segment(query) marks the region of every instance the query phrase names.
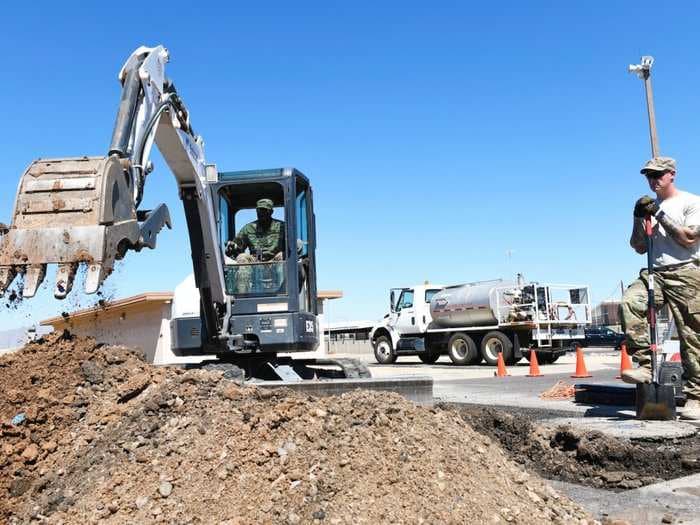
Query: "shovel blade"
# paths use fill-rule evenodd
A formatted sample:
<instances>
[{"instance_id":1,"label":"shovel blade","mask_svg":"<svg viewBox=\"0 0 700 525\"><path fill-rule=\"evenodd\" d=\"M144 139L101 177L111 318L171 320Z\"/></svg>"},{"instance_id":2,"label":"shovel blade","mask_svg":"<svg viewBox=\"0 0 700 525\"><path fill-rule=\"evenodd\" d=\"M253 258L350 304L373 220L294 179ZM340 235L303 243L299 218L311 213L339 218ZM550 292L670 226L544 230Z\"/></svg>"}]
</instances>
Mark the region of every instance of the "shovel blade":
<instances>
[{"instance_id":1,"label":"shovel blade","mask_svg":"<svg viewBox=\"0 0 700 525\"><path fill-rule=\"evenodd\" d=\"M675 391L673 385L665 384L650 383L646 384L637 384L636 389L636 418L642 420L676 420L676 414Z\"/></svg>"}]
</instances>

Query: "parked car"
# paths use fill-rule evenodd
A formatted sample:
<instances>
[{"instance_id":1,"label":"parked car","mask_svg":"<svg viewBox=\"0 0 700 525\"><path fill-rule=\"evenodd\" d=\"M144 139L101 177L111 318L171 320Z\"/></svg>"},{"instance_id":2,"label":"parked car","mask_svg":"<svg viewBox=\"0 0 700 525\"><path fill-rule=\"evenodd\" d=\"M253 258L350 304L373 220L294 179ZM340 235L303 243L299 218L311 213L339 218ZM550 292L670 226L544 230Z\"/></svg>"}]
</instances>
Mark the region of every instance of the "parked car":
<instances>
[{"instance_id":1,"label":"parked car","mask_svg":"<svg viewBox=\"0 0 700 525\"><path fill-rule=\"evenodd\" d=\"M625 339L625 334L618 332L606 327L591 327L585 329L585 338L583 342L583 346L613 346L616 350L620 348L621 344Z\"/></svg>"}]
</instances>

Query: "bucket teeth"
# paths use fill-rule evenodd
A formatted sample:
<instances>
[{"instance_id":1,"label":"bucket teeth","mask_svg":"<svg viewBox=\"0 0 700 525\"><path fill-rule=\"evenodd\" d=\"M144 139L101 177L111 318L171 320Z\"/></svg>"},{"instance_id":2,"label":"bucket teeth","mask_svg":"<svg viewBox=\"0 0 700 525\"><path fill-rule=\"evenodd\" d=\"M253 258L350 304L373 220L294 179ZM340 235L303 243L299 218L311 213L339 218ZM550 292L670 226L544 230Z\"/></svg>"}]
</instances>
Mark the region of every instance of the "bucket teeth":
<instances>
[{"instance_id":1,"label":"bucket teeth","mask_svg":"<svg viewBox=\"0 0 700 525\"><path fill-rule=\"evenodd\" d=\"M54 290L54 297L58 299L63 299L69 294L72 289L76 272L78 267L78 263L70 263L68 264L60 264L57 269L55 289Z\"/></svg>"},{"instance_id":2,"label":"bucket teeth","mask_svg":"<svg viewBox=\"0 0 700 525\"><path fill-rule=\"evenodd\" d=\"M28 298L34 297L38 288L44 280L46 272L46 264L40 264L38 265L29 265L26 271L23 292L23 297Z\"/></svg>"},{"instance_id":3,"label":"bucket teeth","mask_svg":"<svg viewBox=\"0 0 700 525\"><path fill-rule=\"evenodd\" d=\"M91 294L97 292L104 279L109 275L110 271L103 264L89 264L87 271L87 275L85 280L84 289L86 294Z\"/></svg>"},{"instance_id":4,"label":"bucket teeth","mask_svg":"<svg viewBox=\"0 0 700 525\"><path fill-rule=\"evenodd\" d=\"M2 297L11 284L17 274L16 267L12 266L2 266L0 269L0 297Z\"/></svg>"}]
</instances>

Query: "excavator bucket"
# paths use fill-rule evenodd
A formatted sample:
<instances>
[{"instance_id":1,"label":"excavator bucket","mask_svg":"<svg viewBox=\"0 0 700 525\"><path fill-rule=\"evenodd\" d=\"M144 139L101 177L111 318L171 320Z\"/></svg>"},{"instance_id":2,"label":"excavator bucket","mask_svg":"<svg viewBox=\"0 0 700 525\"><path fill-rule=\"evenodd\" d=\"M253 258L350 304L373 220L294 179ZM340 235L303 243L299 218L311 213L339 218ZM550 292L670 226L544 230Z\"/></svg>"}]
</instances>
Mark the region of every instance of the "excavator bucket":
<instances>
[{"instance_id":1,"label":"excavator bucket","mask_svg":"<svg viewBox=\"0 0 700 525\"><path fill-rule=\"evenodd\" d=\"M18 274L24 277L23 297L33 297L45 277L47 264L58 264L54 296L62 300L71 290L78 266L82 263L86 264L85 293L94 293L113 269L115 260L124 256L128 249L140 250L144 246L155 247L155 235L164 224L170 225L170 218L164 205L152 216L136 213L131 182L117 155L105 157L88 157L35 160L22 175L17 194L11 225L0 230L0 296L4 293ZM140 225L138 218L146 219Z\"/></svg>"}]
</instances>

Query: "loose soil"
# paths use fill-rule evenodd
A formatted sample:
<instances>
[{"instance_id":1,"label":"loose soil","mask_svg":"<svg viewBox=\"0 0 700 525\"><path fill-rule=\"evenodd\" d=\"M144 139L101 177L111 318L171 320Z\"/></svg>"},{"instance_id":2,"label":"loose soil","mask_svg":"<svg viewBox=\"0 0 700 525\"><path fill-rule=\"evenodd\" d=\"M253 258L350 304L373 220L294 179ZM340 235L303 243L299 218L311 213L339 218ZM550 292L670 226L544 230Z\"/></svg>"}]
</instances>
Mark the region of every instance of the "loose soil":
<instances>
[{"instance_id":1,"label":"loose soil","mask_svg":"<svg viewBox=\"0 0 700 525\"><path fill-rule=\"evenodd\" d=\"M357 391L337 397L316 398L240 385L223 378L222 372L151 367L129 348L98 345L92 340L54 334L0 360L0 522L19 523L41 520L51 523L306 523L593 523L582 509L506 457L498 443L470 429L455 411L417 407L396 394Z\"/></svg>"},{"instance_id":2,"label":"loose soil","mask_svg":"<svg viewBox=\"0 0 700 525\"><path fill-rule=\"evenodd\" d=\"M456 412L474 429L500 444L511 459L529 470L537 472L545 478L570 482L598 488L625 490L700 472L700 437L650 442L615 438L600 432L578 430L570 426L551 427L535 422L527 416L484 407L457 405L441 405L444 409Z\"/></svg>"}]
</instances>

